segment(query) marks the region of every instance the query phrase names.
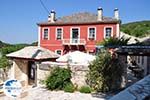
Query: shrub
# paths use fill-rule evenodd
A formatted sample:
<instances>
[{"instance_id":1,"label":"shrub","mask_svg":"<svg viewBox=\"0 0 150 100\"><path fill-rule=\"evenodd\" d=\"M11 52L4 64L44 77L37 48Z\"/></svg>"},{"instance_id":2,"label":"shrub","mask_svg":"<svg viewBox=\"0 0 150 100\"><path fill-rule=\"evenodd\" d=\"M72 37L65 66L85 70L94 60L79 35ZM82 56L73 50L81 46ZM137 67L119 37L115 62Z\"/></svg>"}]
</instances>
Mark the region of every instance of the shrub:
<instances>
[{"instance_id":1,"label":"shrub","mask_svg":"<svg viewBox=\"0 0 150 100\"><path fill-rule=\"evenodd\" d=\"M91 88L88 86L83 86L78 90L82 93L91 93Z\"/></svg>"},{"instance_id":2,"label":"shrub","mask_svg":"<svg viewBox=\"0 0 150 100\"><path fill-rule=\"evenodd\" d=\"M55 67L47 78L45 82L46 83L46 87L51 90L57 90L55 89L60 90L64 89L64 88L67 84L71 84L71 79L70 81L71 77L71 73L70 69L63 68Z\"/></svg>"},{"instance_id":3,"label":"shrub","mask_svg":"<svg viewBox=\"0 0 150 100\"><path fill-rule=\"evenodd\" d=\"M69 84L67 84L64 89L65 92L68 92L73 93L75 90L75 88L73 84L71 83Z\"/></svg>"},{"instance_id":4,"label":"shrub","mask_svg":"<svg viewBox=\"0 0 150 100\"><path fill-rule=\"evenodd\" d=\"M106 92L119 89L121 85L123 70L123 66L122 68L121 64L117 58L112 56L111 55L108 51L104 50L103 52L99 53L95 61L93 61L93 63L89 65L89 72L87 76L87 80L88 86L89 84L91 88L99 92L99 91L102 92Z\"/></svg>"}]
</instances>

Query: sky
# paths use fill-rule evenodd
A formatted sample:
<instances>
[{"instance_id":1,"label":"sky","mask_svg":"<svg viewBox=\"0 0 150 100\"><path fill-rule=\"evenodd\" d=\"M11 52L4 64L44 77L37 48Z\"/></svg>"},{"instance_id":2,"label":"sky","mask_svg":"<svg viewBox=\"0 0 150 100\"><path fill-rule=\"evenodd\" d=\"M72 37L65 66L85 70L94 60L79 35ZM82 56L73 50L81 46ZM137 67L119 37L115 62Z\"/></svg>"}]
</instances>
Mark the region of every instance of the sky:
<instances>
[{"instance_id":1,"label":"sky","mask_svg":"<svg viewBox=\"0 0 150 100\"><path fill-rule=\"evenodd\" d=\"M30 43L34 42L38 40L38 30L37 23L45 21L47 21L48 13L41 4L39 0L0 0L0 40L9 43L13 44L20 43ZM97 13L97 8L102 6L104 15L105 16L113 17L114 13L114 8L118 8L119 9L120 17L122 21L122 23L126 23L131 22L145 20L150 20L150 0L41 0L49 11L54 10L55 10L57 19L59 17L74 14L72 13L85 12Z\"/></svg>"}]
</instances>

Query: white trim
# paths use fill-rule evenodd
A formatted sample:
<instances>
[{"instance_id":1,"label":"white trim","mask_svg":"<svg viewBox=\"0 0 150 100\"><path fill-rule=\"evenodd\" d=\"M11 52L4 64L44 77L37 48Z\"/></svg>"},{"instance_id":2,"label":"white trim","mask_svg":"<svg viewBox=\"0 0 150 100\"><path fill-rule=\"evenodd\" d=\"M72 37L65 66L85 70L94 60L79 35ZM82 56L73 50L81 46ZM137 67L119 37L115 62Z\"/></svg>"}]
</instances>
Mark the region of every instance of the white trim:
<instances>
[{"instance_id":1,"label":"white trim","mask_svg":"<svg viewBox=\"0 0 150 100\"><path fill-rule=\"evenodd\" d=\"M104 40L106 37L105 38L106 34L106 28L111 28L112 29L111 33L111 37L113 37L113 26L105 26L104 29Z\"/></svg>"},{"instance_id":2,"label":"white trim","mask_svg":"<svg viewBox=\"0 0 150 100\"><path fill-rule=\"evenodd\" d=\"M61 51L61 56L63 54L63 50L60 49L56 49L55 51L56 55L58 50Z\"/></svg>"},{"instance_id":3,"label":"white trim","mask_svg":"<svg viewBox=\"0 0 150 100\"><path fill-rule=\"evenodd\" d=\"M57 29L61 29L62 30L61 39L60 40L63 40L63 27L56 27L55 32L55 40L58 40L57 37Z\"/></svg>"},{"instance_id":4,"label":"white trim","mask_svg":"<svg viewBox=\"0 0 150 100\"><path fill-rule=\"evenodd\" d=\"M70 27L70 39L72 39L72 29L78 29L79 34L77 35L79 35L78 38L79 40L80 38L80 27Z\"/></svg>"},{"instance_id":5,"label":"white trim","mask_svg":"<svg viewBox=\"0 0 150 100\"><path fill-rule=\"evenodd\" d=\"M120 38L120 25L119 22L116 26L116 36Z\"/></svg>"},{"instance_id":6,"label":"white trim","mask_svg":"<svg viewBox=\"0 0 150 100\"><path fill-rule=\"evenodd\" d=\"M38 47L40 47L41 39L41 27L39 25L38 30Z\"/></svg>"},{"instance_id":7,"label":"white trim","mask_svg":"<svg viewBox=\"0 0 150 100\"><path fill-rule=\"evenodd\" d=\"M89 38L89 33L90 35L89 30L90 28L94 28L95 30L95 35L94 40L96 40L96 38L97 30L95 26L89 26L87 30L89 31L87 31L88 33L87 40L91 40Z\"/></svg>"},{"instance_id":8,"label":"white trim","mask_svg":"<svg viewBox=\"0 0 150 100\"><path fill-rule=\"evenodd\" d=\"M44 38L44 29L48 29L48 40L50 40L50 31L49 27L44 27L42 30L42 40L46 40Z\"/></svg>"}]
</instances>

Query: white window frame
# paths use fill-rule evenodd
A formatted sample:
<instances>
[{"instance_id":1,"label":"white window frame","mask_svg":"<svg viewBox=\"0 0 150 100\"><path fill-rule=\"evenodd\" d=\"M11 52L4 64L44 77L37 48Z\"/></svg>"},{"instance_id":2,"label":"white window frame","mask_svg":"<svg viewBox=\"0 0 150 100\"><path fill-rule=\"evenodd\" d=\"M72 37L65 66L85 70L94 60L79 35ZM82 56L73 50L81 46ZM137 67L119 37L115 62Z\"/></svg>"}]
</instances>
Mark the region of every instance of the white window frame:
<instances>
[{"instance_id":1,"label":"white window frame","mask_svg":"<svg viewBox=\"0 0 150 100\"><path fill-rule=\"evenodd\" d=\"M104 29L104 40L106 37L106 28L111 28L112 29L111 33L111 37L113 37L113 26L105 26Z\"/></svg>"},{"instance_id":2,"label":"white window frame","mask_svg":"<svg viewBox=\"0 0 150 100\"><path fill-rule=\"evenodd\" d=\"M61 51L61 55L60 53L61 56L63 52L64 51L60 49L56 49L55 52L57 54L58 54L57 51Z\"/></svg>"},{"instance_id":3,"label":"white window frame","mask_svg":"<svg viewBox=\"0 0 150 100\"><path fill-rule=\"evenodd\" d=\"M56 27L55 32L55 40L63 40L63 27ZM57 29L61 29L62 30L61 39L57 39Z\"/></svg>"},{"instance_id":4,"label":"white window frame","mask_svg":"<svg viewBox=\"0 0 150 100\"><path fill-rule=\"evenodd\" d=\"M42 30L42 39L45 40L49 40L50 39L49 35L50 37L50 29L48 27L44 27ZM48 29L48 39L44 39L44 30L47 29Z\"/></svg>"},{"instance_id":5,"label":"white window frame","mask_svg":"<svg viewBox=\"0 0 150 100\"><path fill-rule=\"evenodd\" d=\"M78 39L80 39L80 27L71 27L70 30L70 39L72 39L72 29L78 29L79 35Z\"/></svg>"},{"instance_id":6,"label":"white window frame","mask_svg":"<svg viewBox=\"0 0 150 100\"><path fill-rule=\"evenodd\" d=\"M90 40L90 36L89 38L90 32L90 28L94 28L95 30L95 35L94 40L96 40L96 38L97 30L95 26L91 26L89 27L88 28L88 38L87 36L88 39L86 40Z\"/></svg>"}]
</instances>

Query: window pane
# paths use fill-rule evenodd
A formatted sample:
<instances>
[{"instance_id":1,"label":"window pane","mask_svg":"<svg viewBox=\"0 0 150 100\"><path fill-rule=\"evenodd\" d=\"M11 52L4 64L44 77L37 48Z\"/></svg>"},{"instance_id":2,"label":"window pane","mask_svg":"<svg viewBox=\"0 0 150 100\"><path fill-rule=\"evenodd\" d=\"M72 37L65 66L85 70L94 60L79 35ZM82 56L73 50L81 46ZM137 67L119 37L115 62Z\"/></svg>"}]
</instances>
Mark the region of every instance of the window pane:
<instances>
[{"instance_id":1,"label":"window pane","mask_svg":"<svg viewBox=\"0 0 150 100\"><path fill-rule=\"evenodd\" d=\"M89 38L91 39L95 39L95 28L89 28Z\"/></svg>"},{"instance_id":2,"label":"window pane","mask_svg":"<svg viewBox=\"0 0 150 100\"><path fill-rule=\"evenodd\" d=\"M57 40L61 40L62 38L62 30L63 29L59 28L57 30Z\"/></svg>"},{"instance_id":3,"label":"window pane","mask_svg":"<svg viewBox=\"0 0 150 100\"><path fill-rule=\"evenodd\" d=\"M44 39L48 39L48 29L44 29Z\"/></svg>"},{"instance_id":4,"label":"window pane","mask_svg":"<svg viewBox=\"0 0 150 100\"><path fill-rule=\"evenodd\" d=\"M111 37L112 29L113 28L106 28L105 32L105 36L106 38L110 38Z\"/></svg>"}]
</instances>

